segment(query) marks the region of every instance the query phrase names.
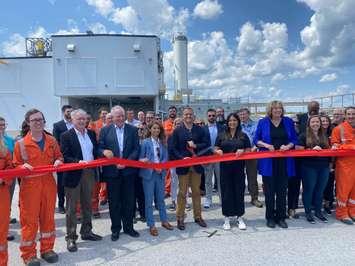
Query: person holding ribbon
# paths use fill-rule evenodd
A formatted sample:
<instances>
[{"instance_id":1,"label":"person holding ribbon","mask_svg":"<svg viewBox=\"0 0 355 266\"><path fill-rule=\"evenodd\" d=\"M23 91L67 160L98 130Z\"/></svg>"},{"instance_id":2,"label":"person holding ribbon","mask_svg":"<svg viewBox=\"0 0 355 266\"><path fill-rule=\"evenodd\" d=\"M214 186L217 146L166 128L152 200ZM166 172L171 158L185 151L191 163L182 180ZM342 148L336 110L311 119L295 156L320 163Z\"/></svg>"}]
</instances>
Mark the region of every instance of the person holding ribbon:
<instances>
[{"instance_id":1,"label":"person holding ribbon","mask_svg":"<svg viewBox=\"0 0 355 266\"><path fill-rule=\"evenodd\" d=\"M164 190L166 170L156 169L141 169L139 175L143 179L143 183L145 202L145 215L151 236L158 236L158 231L155 226L153 214L153 201L154 197L158 209L162 227L166 228L168 231L173 229L172 225L168 222L167 217L164 199ZM139 159L143 162L150 162L159 163L166 162L168 158L168 151L165 143L165 138L163 126L158 122L156 121L148 126L148 137L142 142Z\"/></svg>"},{"instance_id":2,"label":"person holding ribbon","mask_svg":"<svg viewBox=\"0 0 355 266\"><path fill-rule=\"evenodd\" d=\"M314 205L315 215L319 220L326 223L328 221L322 213L321 207L322 207L323 194L329 177L330 163L330 157L306 157L301 159L301 163L303 195L302 195L306 216L307 221L314 225L315 221L312 212L312 204ZM299 145L296 146L296 149L305 149L320 150L329 148L329 142L327 137L324 132L324 130L321 125L321 117L318 115L311 115L308 120L305 133L302 133L299 137Z\"/></svg>"},{"instance_id":3,"label":"person holding ribbon","mask_svg":"<svg viewBox=\"0 0 355 266\"><path fill-rule=\"evenodd\" d=\"M242 217L245 212L245 204L244 200L245 188L245 176L244 172L245 164L245 160L235 160L237 161L220 162L220 183L221 189L222 213L225 217L225 221L223 227L226 231L231 228L230 223L230 217L237 217L236 221L240 230L246 230L246 225ZM242 132L240 119L236 113L232 113L227 116L227 125L226 129L218 134L215 144L215 153L221 155L224 153L235 153L237 157L247 150L247 152L251 150L251 144L248 135Z\"/></svg>"},{"instance_id":4,"label":"person holding ribbon","mask_svg":"<svg viewBox=\"0 0 355 266\"><path fill-rule=\"evenodd\" d=\"M57 188L56 182L52 173L45 173L32 176L30 175L21 179L19 198L20 198L20 209L21 241L20 246L21 256L26 265L41 265L37 257L36 244L36 239L38 228L40 231L40 248L41 258L50 263L54 263L58 261L58 255L53 250L56 236L55 231L55 223L54 218ZM14 155L13 161L15 166L21 168L31 170L36 166L49 165L56 167L63 163L63 157L60 151L59 145L54 137L46 133L44 129L45 125L45 119L43 113L36 109L31 109L25 115L25 120L29 127L29 132L15 144Z\"/></svg>"},{"instance_id":5,"label":"person holding ribbon","mask_svg":"<svg viewBox=\"0 0 355 266\"><path fill-rule=\"evenodd\" d=\"M258 168L259 172L262 176L264 187L267 226L274 229L276 224L283 228L289 227L285 221L286 215L286 197L289 177L295 176L295 166L293 158L267 158L258 160ZM283 115L285 112L282 102L278 101L271 101L267 107L267 114L265 118L259 120L254 138L254 143L261 151L273 151L277 150L282 151L287 151L293 149L298 142L293 120Z\"/></svg>"},{"instance_id":6,"label":"person holding ribbon","mask_svg":"<svg viewBox=\"0 0 355 266\"><path fill-rule=\"evenodd\" d=\"M172 137L172 146L171 150L173 154L174 159L184 159L188 160L197 156L204 155L204 151L210 147L210 141L208 136L202 128L193 124L194 116L194 110L190 107L185 107L183 111L183 121L182 125L174 130ZM179 190L178 195L176 217L177 215L177 226L179 230L185 230L185 225L184 221L186 201L186 195L189 185L191 185L194 216L195 223L202 227L206 227L207 226L201 215L201 200L200 189L201 175L204 170L201 165L199 165L188 167L179 167L175 169L179 177Z\"/></svg>"},{"instance_id":7,"label":"person holding ribbon","mask_svg":"<svg viewBox=\"0 0 355 266\"><path fill-rule=\"evenodd\" d=\"M11 204L10 195L10 187L13 181L14 180L8 180L0 178L0 212L2 216L0 220L0 265L7 265L8 261L7 240L8 236L10 213L10 208ZM3 138L2 131L0 134L0 169L3 170L12 168L12 156L10 152L6 146Z\"/></svg>"}]
</instances>

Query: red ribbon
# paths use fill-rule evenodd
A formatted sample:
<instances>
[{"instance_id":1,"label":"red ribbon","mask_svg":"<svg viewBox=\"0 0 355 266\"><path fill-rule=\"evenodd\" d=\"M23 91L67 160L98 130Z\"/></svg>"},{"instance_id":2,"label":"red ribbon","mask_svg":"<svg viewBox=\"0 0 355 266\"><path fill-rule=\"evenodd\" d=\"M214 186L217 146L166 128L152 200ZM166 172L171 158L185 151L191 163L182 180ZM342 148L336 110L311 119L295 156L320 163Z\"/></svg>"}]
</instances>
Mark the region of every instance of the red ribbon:
<instances>
[{"instance_id":1,"label":"red ribbon","mask_svg":"<svg viewBox=\"0 0 355 266\"><path fill-rule=\"evenodd\" d=\"M128 167L158 169L166 169L179 167L183 167L220 162L239 160L245 160L258 159L273 158L296 157L355 157L355 150L351 149L346 149L332 150L328 149L319 151L313 150L301 150L279 151L268 151L250 152L244 153L238 156L234 153L230 153L222 155L216 155L197 157L186 159L169 161L164 163L158 163L144 162L119 158L106 159L99 159L91 161L87 163L68 163L55 167L52 165L47 165L35 167L32 171L27 169L18 168L5 170L0 170L0 179L11 179L15 177L21 177L34 175L38 175L55 172L60 172L76 170L87 168L93 168L101 166L115 165L119 164Z\"/></svg>"}]
</instances>

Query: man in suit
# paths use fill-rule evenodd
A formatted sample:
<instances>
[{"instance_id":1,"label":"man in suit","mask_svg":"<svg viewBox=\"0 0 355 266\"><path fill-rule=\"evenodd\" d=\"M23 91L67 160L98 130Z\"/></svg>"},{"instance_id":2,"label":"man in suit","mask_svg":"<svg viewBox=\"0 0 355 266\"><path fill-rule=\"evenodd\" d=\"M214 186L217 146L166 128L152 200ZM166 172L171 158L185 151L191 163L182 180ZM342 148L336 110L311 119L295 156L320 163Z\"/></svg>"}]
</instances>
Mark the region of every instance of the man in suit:
<instances>
[{"instance_id":1,"label":"man in suit","mask_svg":"<svg viewBox=\"0 0 355 266\"><path fill-rule=\"evenodd\" d=\"M207 134L205 132L202 127L193 124L194 114L192 107L185 107L183 111L183 124L174 130L172 137L172 148L171 150L175 159L189 159L192 157L197 156L207 148L210 146L210 141ZM201 175L204 170L200 164L192 167L182 167L176 168L176 172L179 178L179 188L177 204L177 210L176 214L177 218L177 226L179 230L185 230L184 218L185 214L186 198L186 194L189 184L190 184L192 192L192 198L194 217L195 222L202 227L206 227L207 226L201 215L201 200L200 189Z\"/></svg>"},{"instance_id":2,"label":"man in suit","mask_svg":"<svg viewBox=\"0 0 355 266\"><path fill-rule=\"evenodd\" d=\"M215 180L217 183L217 185L220 199L220 170L219 163L212 163L210 164L204 165L205 177L205 191L206 193L204 203L204 208L209 208L212 203L212 197L213 183L212 185L213 176L215 176ZM211 148L208 153L203 155L213 155L213 147L215 146L215 142L218 134L224 130L224 126L216 122L216 109L207 109L207 125L203 127L206 133L209 138Z\"/></svg>"},{"instance_id":3,"label":"man in suit","mask_svg":"<svg viewBox=\"0 0 355 266\"><path fill-rule=\"evenodd\" d=\"M138 173L137 168L126 167L122 165L103 166L103 179L107 183L109 203L109 210L111 221L111 232L112 230L111 240L116 242L119 238L119 234L122 228L125 233L133 237L139 237L139 233L133 229L134 205L134 178ZM105 127L101 129L99 140L99 148L98 150L99 156L109 158L118 157L133 160L137 160L139 156L139 141L137 128L125 123L125 111L122 107L117 105L112 108L111 113L113 117L113 124Z\"/></svg>"},{"instance_id":4,"label":"man in suit","mask_svg":"<svg viewBox=\"0 0 355 266\"><path fill-rule=\"evenodd\" d=\"M77 221L76 210L77 203L80 199L80 203L82 215L82 223L80 232L82 240L98 241L102 239L102 237L97 235L92 232L92 223L91 218L92 214L91 199L92 192L95 181L95 169L88 168L86 169L64 172L63 177L63 181L65 189L66 201L66 207L67 211L66 216L66 227L67 233L66 238L68 251L73 252L77 251L76 241L78 237L76 234ZM97 157L97 142L95 132L85 128L87 115L85 111L78 109L71 112L71 116L74 127L61 135L61 148L65 163L87 163L93 160Z\"/></svg>"},{"instance_id":5,"label":"man in suit","mask_svg":"<svg viewBox=\"0 0 355 266\"><path fill-rule=\"evenodd\" d=\"M60 135L73 127L71 120L71 113L73 109L72 106L68 105L63 105L61 110L63 115L63 119L53 124L53 135L57 141L60 146ZM65 202L65 195L63 181L63 173L57 173L57 184L58 206L58 212L62 214L66 213L65 212L64 204Z\"/></svg>"}]
</instances>

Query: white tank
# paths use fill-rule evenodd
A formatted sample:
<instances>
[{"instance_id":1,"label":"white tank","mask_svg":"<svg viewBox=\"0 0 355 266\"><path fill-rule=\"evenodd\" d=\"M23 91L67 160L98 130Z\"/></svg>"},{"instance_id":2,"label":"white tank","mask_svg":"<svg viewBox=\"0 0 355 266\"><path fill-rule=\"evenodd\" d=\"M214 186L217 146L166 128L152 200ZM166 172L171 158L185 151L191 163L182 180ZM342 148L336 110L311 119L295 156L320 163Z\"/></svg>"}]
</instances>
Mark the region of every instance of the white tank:
<instances>
[{"instance_id":1,"label":"white tank","mask_svg":"<svg viewBox=\"0 0 355 266\"><path fill-rule=\"evenodd\" d=\"M180 33L178 33L178 34L174 36L173 41L174 63L174 83L176 94L181 100L182 94L189 94L188 91L188 66L187 37Z\"/></svg>"}]
</instances>

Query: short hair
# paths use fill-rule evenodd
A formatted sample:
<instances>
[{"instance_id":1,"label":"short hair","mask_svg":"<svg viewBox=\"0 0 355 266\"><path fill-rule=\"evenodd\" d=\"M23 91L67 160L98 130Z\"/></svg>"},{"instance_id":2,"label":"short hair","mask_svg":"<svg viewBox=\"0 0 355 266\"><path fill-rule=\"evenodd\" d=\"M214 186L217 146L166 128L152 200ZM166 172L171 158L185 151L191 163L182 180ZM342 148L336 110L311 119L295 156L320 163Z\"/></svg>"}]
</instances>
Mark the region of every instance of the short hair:
<instances>
[{"instance_id":1,"label":"short hair","mask_svg":"<svg viewBox=\"0 0 355 266\"><path fill-rule=\"evenodd\" d=\"M344 113L345 114L346 114L348 110L353 109L355 110L355 106L349 106L345 108Z\"/></svg>"},{"instance_id":2,"label":"short hair","mask_svg":"<svg viewBox=\"0 0 355 266\"><path fill-rule=\"evenodd\" d=\"M81 109L76 109L72 111L71 114L71 118L73 119L76 115L81 114L85 115L86 117L87 113L85 110Z\"/></svg>"},{"instance_id":3,"label":"short hair","mask_svg":"<svg viewBox=\"0 0 355 266\"><path fill-rule=\"evenodd\" d=\"M43 119L45 120L45 118L43 114L40 110L33 108L29 110L28 110L25 115L25 120L28 124L30 121L29 117L34 114L39 113L41 113Z\"/></svg>"},{"instance_id":4,"label":"short hair","mask_svg":"<svg viewBox=\"0 0 355 266\"><path fill-rule=\"evenodd\" d=\"M185 110L192 110L190 111L194 112L193 108L190 106L187 106L183 107L183 112L185 112Z\"/></svg>"},{"instance_id":5,"label":"short hair","mask_svg":"<svg viewBox=\"0 0 355 266\"><path fill-rule=\"evenodd\" d=\"M61 109L62 113L64 113L67 109L71 109L74 108L70 105L63 105Z\"/></svg>"},{"instance_id":6,"label":"short hair","mask_svg":"<svg viewBox=\"0 0 355 266\"><path fill-rule=\"evenodd\" d=\"M250 114L250 110L246 107L242 107L244 108L241 108L236 112L239 113L246 111L249 115Z\"/></svg>"},{"instance_id":7,"label":"short hair","mask_svg":"<svg viewBox=\"0 0 355 266\"><path fill-rule=\"evenodd\" d=\"M146 117L148 114L151 115L155 116L155 112L153 111L147 111L146 113Z\"/></svg>"},{"instance_id":8,"label":"short hair","mask_svg":"<svg viewBox=\"0 0 355 266\"><path fill-rule=\"evenodd\" d=\"M109 112L108 108L103 106L104 107L100 107L98 110L98 114L101 114L102 110L103 111Z\"/></svg>"},{"instance_id":9,"label":"short hair","mask_svg":"<svg viewBox=\"0 0 355 266\"><path fill-rule=\"evenodd\" d=\"M133 112L135 111L131 108L127 108L126 111L127 112Z\"/></svg>"},{"instance_id":10,"label":"short hair","mask_svg":"<svg viewBox=\"0 0 355 266\"><path fill-rule=\"evenodd\" d=\"M0 121L4 121L6 120L2 117L0 117Z\"/></svg>"},{"instance_id":11,"label":"short hair","mask_svg":"<svg viewBox=\"0 0 355 266\"><path fill-rule=\"evenodd\" d=\"M119 110L123 112L124 114L125 112L125 111L123 107L119 105L116 105L111 108L111 113L115 111L115 110Z\"/></svg>"},{"instance_id":12,"label":"short hair","mask_svg":"<svg viewBox=\"0 0 355 266\"><path fill-rule=\"evenodd\" d=\"M215 112L217 111L213 108L209 108L207 111L207 113L210 112Z\"/></svg>"},{"instance_id":13,"label":"short hair","mask_svg":"<svg viewBox=\"0 0 355 266\"><path fill-rule=\"evenodd\" d=\"M174 106L169 106L168 111L172 109L176 109L174 110L177 111L177 108Z\"/></svg>"},{"instance_id":14,"label":"short hair","mask_svg":"<svg viewBox=\"0 0 355 266\"><path fill-rule=\"evenodd\" d=\"M280 106L282 110L282 112L281 116L283 116L285 112L285 110L283 106L283 103L281 101L275 100L268 103L266 110L266 112L267 116L272 117L272 109L276 107L276 106Z\"/></svg>"},{"instance_id":15,"label":"short hair","mask_svg":"<svg viewBox=\"0 0 355 266\"><path fill-rule=\"evenodd\" d=\"M307 107L309 111L311 108L311 107L315 106L314 105L318 107L319 109L320 107L320 105L318 101L314 101L314 100L310 102L309 102Z\"/></svg>"}]
</instances>

